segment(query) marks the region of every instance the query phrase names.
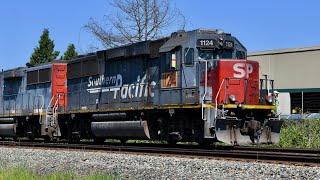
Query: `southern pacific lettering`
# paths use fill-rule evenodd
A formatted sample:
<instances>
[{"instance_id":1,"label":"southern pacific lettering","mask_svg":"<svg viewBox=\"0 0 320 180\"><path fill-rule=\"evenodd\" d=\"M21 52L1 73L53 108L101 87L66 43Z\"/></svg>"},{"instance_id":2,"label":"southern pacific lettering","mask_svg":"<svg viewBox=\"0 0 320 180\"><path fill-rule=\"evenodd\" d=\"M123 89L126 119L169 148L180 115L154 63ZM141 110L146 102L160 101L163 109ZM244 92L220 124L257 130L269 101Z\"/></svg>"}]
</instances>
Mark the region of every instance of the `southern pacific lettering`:
<instances>
[{"instance_id":1,"label":"southern pacific lettering","mask_svg":"<svg viewBox=\"0 0 320 180\"><path fill-rule=\"evenodd\" d=\"M193 141L203 144L209 144L220 141L228 144L239 145L254 143L278 143L280 130L282 123L274 112L273 80L259 78L259 65L257 61L246 60L246 49L235 37L217 30L202 30L186 31L175 32L169 37L151 41L141 42L102 51L78 57L66 63L58 61L34 67L23 67L2 72L0 77L0 137L5 138L9 137L20 138L43 138L49 141L57 139L67 139L74 142L84 139L93 139L100 142L108 138L119 139L123 142L129 139L141 139L166 140L170 143L175 143L179 141Z\"/></svg>"}]
</instances>

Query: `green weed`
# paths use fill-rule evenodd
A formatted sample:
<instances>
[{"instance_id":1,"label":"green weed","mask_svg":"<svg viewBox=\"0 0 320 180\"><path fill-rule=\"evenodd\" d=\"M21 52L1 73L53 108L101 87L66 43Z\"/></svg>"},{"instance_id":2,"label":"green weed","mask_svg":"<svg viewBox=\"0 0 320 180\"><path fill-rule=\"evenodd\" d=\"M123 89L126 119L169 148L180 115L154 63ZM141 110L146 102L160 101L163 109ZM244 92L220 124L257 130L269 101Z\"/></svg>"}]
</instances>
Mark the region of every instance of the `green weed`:
<instances>
[{"instance_id":1,"label":"green weed","mask_svg":"<svg viewBox=\"0 0 320 180\"><path fill-rule=\"evenodd\" d=\"M280 141L279 146L285 148L320 148L320 120L302 120L298 121L290 120L286 120L283 125L281 130L280 137Z\"/></svg>"},{"instance_id":2,"label":"green weed","mask_svg":"<svg viewBox=\"0 0 320 180\"><path fill-rule=\"evenodd\" d=\"M99 174L95 174L83 177L78 176L70 173L57 172L52 174L42 176L38 175L35 173L26 169L27 168L13 168L9 169L4 169L0 170L0 180L79 180L111 180L120 179L115 176Z\"/></svg>"}]
</instances>

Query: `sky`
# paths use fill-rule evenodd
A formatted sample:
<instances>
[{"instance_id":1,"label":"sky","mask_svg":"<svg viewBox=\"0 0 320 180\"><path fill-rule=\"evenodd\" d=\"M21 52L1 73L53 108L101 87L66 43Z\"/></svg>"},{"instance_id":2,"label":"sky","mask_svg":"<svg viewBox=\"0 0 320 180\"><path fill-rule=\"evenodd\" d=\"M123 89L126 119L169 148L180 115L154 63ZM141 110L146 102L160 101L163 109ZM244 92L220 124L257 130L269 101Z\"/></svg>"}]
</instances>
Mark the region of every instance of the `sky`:
<instances>
[{"instance_id":1,"label":"sky","mask_svg":"<svg viewBox=\"0 0 320 180\"><path fill-rule=\"evenodd\" d=\"M320 1L316 0L301 1L299 0L245 0L241 1L235 0L224 1L208 0L170 0L173 5L180 10L187 20L187 30L202 28L221 29L232 34L240 40L247 48L249 52L285 48L293 48L320 45ZM1 2L0 9L0 69L8 69L20 66L24 66L29 59L34 49L38 44L39 38L44 28L49 28L50 36L54 41L56 46L56 50L60 51L60 56L65 51L69 43L75 43L77 50L81 53L89 52L91 47L99 45L99 42L88 32L82 27L88 22L91 17L102 23L105 16L115 11L110 4L110 0L58 0L52 1L30 0L26 1L18 0L6 0Z\"/></svg>"}]
</instances>

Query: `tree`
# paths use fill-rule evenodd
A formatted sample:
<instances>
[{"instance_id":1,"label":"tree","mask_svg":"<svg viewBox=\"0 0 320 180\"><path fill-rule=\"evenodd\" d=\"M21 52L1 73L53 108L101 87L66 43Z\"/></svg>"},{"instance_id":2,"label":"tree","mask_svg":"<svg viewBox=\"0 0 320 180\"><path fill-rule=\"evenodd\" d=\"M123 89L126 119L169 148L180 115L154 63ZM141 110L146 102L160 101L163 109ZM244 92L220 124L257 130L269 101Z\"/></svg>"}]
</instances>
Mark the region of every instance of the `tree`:
<instances>
[{"instance_id":1,"label":"tree","mask_svg":"<svg viewBox=\"0 0 320 180\"><path fill-rule=\"evenodd\" d=\"M169 0L113 0L111 4L118 11L112 15L106 16L106 20L110 23L103 26L98 23L98 22L91 18L85 27L90 32L107 48L114 47L130 43L155 39L160 37L165 30L171 26L179 24L182 17L182 21L181 25L184 30L185 19L177 9L172 7Z\"/></svg>"},{"instance_id":2,"label":"tree","mask_svg":"<svg viewBox=\"0 0 320 180\"><path fill-rule=\"evenodd\" d=\"M74 44L69 44L66 51L62 57L60 58L63 60L70 60L78 56L78 53L77 52Z\"/></svg>"},{"instance_id":3,"label":"tree","mask_svg":"<svg viewBox=\"0 0 320 180\"><path fill-rule=\"evenodd\" d=\"M29 64L33 66L39 64L50 62L56 59L60 52L54 50L55 44L54 46L54 41L50 39L49 35L49 31L48 29L44 29L42 34L40 37L39 44L34 50L33 54L31 55Z\"/></svg>"}]
</instances>

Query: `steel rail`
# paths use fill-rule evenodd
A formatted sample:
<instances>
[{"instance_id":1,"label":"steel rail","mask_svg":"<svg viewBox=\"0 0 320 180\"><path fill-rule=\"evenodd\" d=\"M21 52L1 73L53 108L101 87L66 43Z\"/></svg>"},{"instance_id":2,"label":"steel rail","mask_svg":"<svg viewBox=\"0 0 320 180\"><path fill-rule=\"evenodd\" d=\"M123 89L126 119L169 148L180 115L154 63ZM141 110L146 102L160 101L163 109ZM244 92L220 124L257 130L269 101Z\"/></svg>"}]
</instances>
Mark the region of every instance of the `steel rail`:
<instances>
[{"instance_id":1,"label":"steel rail","mask_svg":"<svg viewBox=\"0 0 320 180\"><path fill-rule=\"evenodd\" d=\"M245 159L263 161L288 162L293 163L316 164L320 164L320 150L313 150L291 149L269 148L233 147L222 148L216 149L202 148L196 147L192 148L188 146L180 147L150 146L142 146L141 144L129 145L125 145L117 144L119 145L103 144L99 145L87 143L79 144L55 143L31 142L23 142L1 141L0 146L19 147L39 148L60 149L64 149L71 150L69 149L80 150L94 150L103 151L126 152L143 153L150 154L167 154L181 156L195 156L212 158L217 157L222 158Z\"/></svg>"}]
</instances>

